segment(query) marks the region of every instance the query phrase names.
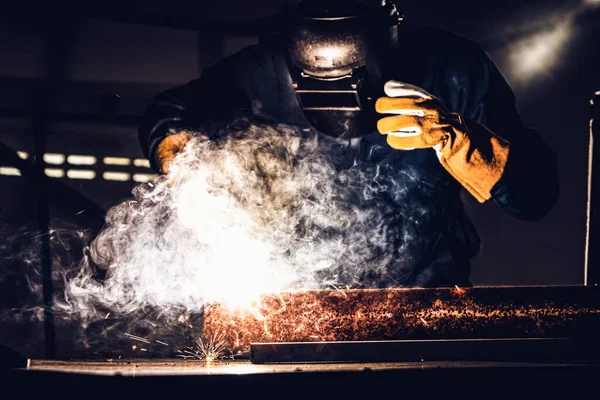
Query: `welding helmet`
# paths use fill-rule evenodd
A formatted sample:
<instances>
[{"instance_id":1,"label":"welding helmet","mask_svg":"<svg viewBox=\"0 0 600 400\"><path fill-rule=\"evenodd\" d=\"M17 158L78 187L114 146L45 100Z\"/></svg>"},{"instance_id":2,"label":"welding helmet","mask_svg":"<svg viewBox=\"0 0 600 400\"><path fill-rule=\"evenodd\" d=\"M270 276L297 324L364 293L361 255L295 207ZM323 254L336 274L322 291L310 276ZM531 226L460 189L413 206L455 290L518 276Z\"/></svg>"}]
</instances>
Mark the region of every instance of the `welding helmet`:
<instances>
[{"instance_id":1,"label":"welding helmet","mask_svg":"<svg viewBox=\"0 0 600 400\"><path fill-rule=\"evenodd\" d=\"M394 45L398 25L402 20L402 15L393 4L387 1L331 0L302 0L291 10L288 32L288 57L293 86L296 91L298 101L307 119L315 129L330 136L349 138L362 136L376 130L376 117L374 102L383 90L383 83L378 79L379 73L378 60L384 52Z\"/></svg>"}]
</instances>

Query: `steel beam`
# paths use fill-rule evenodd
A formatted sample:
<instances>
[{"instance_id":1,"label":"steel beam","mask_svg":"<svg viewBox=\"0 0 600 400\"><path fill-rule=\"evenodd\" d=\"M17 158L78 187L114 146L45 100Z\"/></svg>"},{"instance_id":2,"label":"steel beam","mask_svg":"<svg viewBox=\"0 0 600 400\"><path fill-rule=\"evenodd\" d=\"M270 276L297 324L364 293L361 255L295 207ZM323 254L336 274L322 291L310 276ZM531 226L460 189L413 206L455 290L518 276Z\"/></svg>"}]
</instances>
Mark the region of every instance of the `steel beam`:
<instances>
[{"instance_id":1,"label":"steel beam","mask_svg":"<svg viewBox=\"0 0 600 400\"><path fill-rule=\"evenodd\" d=\"M486 361L509 362L587 362L599 361L597 341L583 341L560 338L521 338L517 339L478 339L379 341L321 342L278 343L251 343L251 361L256 364L277 363L304 363L325 362L334 363L345 362L419 362L442 361Z\"/></svg>"},{"instance_id":2,"label":"steel beam","mask_svg":"<svg viewBox=\"0 0 600 400\"><path fill-rule=\"evenodd\" d=\"M204 311L204 335L206 341L222 341L233 354L249 353L251 343L314 342L401 340L538 338L567 338L581 340L597 336L600 329L600 286L540 286L536 287L492 287L425 289L383 289L295 292L263 297L250 308L232 309L224 305L213 304Z\"/></svg>"},{"instance_id":3,"label":"steel beam","mask_svg":"<svg viewBox=\"0 0 600 400\"><path fill-rule=\"evenodd\" d=\"M584 275L584 285L598 285L600 282L600 234L596 231L600 226L600 128L600 90L595 95L591 102L592 105L590 127L589 140L587 206L586 225L586 235Z\"/></svg>"}]
</instances>

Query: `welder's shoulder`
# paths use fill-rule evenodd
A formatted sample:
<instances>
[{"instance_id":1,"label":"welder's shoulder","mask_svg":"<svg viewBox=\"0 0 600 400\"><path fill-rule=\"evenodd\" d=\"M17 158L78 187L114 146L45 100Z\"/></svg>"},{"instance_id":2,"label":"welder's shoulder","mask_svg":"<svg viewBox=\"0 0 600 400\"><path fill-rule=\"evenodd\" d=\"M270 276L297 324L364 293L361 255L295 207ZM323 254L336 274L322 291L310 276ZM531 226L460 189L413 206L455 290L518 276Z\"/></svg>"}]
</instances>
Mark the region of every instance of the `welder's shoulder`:
<instances>
[{"instance_id":1,"label":"welder's shoulder","mask_svg":"<svg viewBox=\"0 0 600 400\"><path fill-rule=\"evenodd\" d=\"M449 73L478 81L486 80L490 70L493 66L493 62L488 54L480 44L474 41L456 34L435 28L427 27L420 27L420 36L422 41L422 45L429 49L431 57L444 67Z\"/></svg>"},{"instance_id":2,"label":"welder's shoulder","mask_svg":"<svg viewBox=\"0 0 600 400\"><path fill-rule=\"evenodd\" d=\"M214 67L218 69L223 66L227 66L226 69L234 73L238 80L244 81L250 78L259 78L264 79L277 74L279 49L270 44L260 43L250 45L245 47L233 54L226 57Z\"/></svg>"},{"instance_id":3,"label":"welder's shoulder","mask_svg":"<svg viewBox=\"0 0 600 400\"><path fill-rule=\"evenodd\" d=\"M488 55L481 45L475 41L454 33L431 27L418 27L418 34L425 45L439 55L461 57L469 57L473 60Z\"/></svg>"}]
</instances>

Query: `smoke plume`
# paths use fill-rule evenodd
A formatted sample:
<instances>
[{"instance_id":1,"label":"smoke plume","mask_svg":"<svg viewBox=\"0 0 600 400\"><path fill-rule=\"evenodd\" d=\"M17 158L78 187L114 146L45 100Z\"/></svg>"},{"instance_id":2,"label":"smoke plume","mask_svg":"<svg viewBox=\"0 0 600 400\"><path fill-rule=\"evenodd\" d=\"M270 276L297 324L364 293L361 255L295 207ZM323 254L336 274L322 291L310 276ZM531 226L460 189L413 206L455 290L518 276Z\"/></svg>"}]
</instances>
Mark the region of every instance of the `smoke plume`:
<instances>
[{"instance_id":1,"label":"smoke plume","mask_svg":"<svg viewBox=\"0 0 600 400\"><path fill-rule=\"evenodd\" d=\"M87 350L111 333L128 332L149 342L160 339L167 346L170 337L195 326L204 308L215 301L235 308L248 306L262 294L311 289L343 288L396 287L415 285L415 272L429 243L421 238L438 216L430 206L437 192L421 182L415 170L388 162L357 161L343 167L331 150L332 140L286 125L240 119L213 133L195 132L184 151L172 162L169 174L135 187L131 197L107 211L105 228L91 241L82 231L68 237L81 245L66 247L65 230L53 230L53 247L62 247L62 257L55 256L53 266L58 287L53 307L57 322L78 328ZM39 281L29 276L30 293L41 293ZM82 248L83 257L77 261L64 255Z\"/></svg>"}]
</instances>

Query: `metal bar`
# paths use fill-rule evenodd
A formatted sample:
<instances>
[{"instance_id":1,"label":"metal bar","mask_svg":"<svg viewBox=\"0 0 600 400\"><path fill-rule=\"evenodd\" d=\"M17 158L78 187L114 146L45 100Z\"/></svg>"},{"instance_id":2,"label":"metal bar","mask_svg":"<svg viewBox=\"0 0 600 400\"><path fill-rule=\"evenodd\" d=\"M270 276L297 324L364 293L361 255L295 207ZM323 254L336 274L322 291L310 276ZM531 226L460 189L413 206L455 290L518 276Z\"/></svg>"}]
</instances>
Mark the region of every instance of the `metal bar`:
<instances>
[{"instance_id":1,"label":"metal bar","mask_svg":"<svg viewBox=\"0 0 600 400\"><path fill-rule=\"evenodd\" d=\"M541 286L537 287L476 287L470 288L333 290L281 293L262 297L250 308L234 309L215 303L206 309L204 315L204 335L207 341L221 339L234 354L249 352L251 343L398 340L529 338L583 338L597 336L600 329L600 286Z\"/></svg>"},{"instance_id":2,"label":"metal bar","mask_svg":"<svg viewBox=\"0 0 600 400\"><path fill-rule=\"evenodd\" d=\"M262 34L273 32L281 28L284 20L281 15L277 15L250 22L233 22L187 16L166 15L157 13L147 12L121 10L117 13L113 13L105 11L93 12L88 13L85 17L117 22L170 28L196 31L204 33L225 35L244 36L256 36Z\"/></svg>"},{"instance_id":3,"label":"metal bar","mask_svg":"<svg viewBox=\"0 0 600 400\"><path fill-rule=\"evenodd\" d=\"M564 338L520 338L518 339L479 339L368 341L335 342L251 343L251 362L255 364L278 363L303 363L326 362L331 363L374 362L471 361L525 362L531 361L540 362L589 362L598 361L598 346L595 342L575 341Z\"/></svg>"},{"instance_id":4,"label":"metal bar","mask_svg":"<svg viewBox=\"0 0 600 400\"><path fill-rule=\"evenodd\" d=\"M45 343L46 357L52 359L56 356L54 322L52 310L53 296L52 267L50 244L48 235L50 222L48 193L45 185L36 185L38 200L37 205L38 227L40 234L40 257L44 308L44 317ZM33 119L35 152L35 170L38 175L43 174L45 165L43 158L45 151L45 124L42 114Z\"/></svg>"},{"instance_id":5,"label":"metal bar","mask_svg":"<svg viewBox=\"0 0 600 400\"><path fill-rule=\"evenodd\" d=\"M585 246L584 269L584 285L597 285L600 281L600 269L598 252L600 249L600 235L596 233L596 229L600 226L599 214L600 208L600 182L598 179L600 175L600 161L598 157L600 154L600 138L598 137L600 134L600 90L595 95L591 102L592 106L591 114L589 140L588 169L587 204L586 217L586 233Z\"/></svg>"},{"instance_id":6,"label":"metal bar","mask_svg":"<svg viewBox=\"0 0 600 400\"><path fill-rule=\"evenodd\" d=\"M34 94L31 100L34 113L32 122L33 126L36 166L37 176L43 176L45 165L43 157L46 149L45 115L56 95L60 84L68 73L71 49L78 32L78 24L66 18L57 18L43 27L45 35L44 52L44 77L47 83ZM44 321L46 357L52 359L56 357L56 342L53 311L52 257L49 238L50 218L50 210L48 193L46 185L38 185L38 227L41 239L40 256L43 290L43 297L45 308Z\"/></svg>"}]
</instances>

